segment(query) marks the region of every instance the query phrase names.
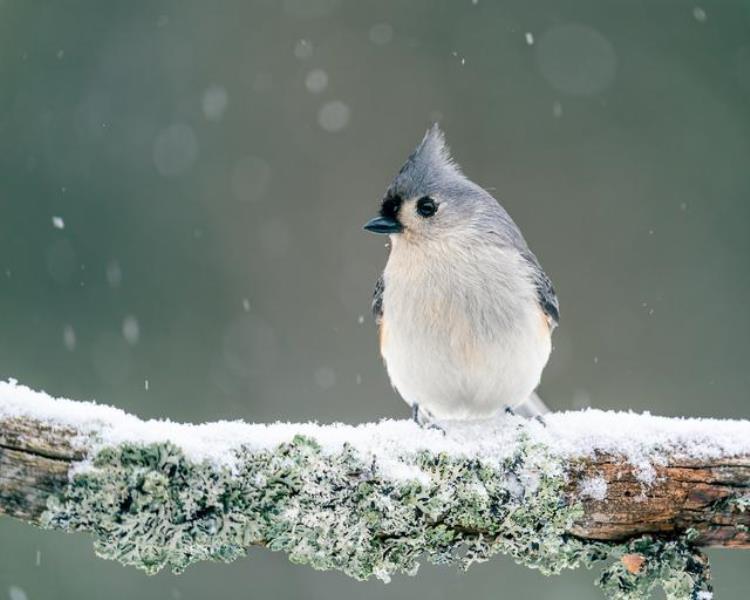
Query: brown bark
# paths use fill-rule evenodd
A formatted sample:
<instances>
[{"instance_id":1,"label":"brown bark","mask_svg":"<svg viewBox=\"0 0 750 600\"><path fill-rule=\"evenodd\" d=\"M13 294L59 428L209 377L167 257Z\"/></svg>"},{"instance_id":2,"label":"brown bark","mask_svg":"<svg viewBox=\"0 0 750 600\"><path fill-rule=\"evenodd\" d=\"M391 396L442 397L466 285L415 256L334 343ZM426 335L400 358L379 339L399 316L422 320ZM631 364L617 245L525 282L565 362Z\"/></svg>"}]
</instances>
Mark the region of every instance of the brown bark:
<instances>
[{"instance_id":1,"label":"brown bark","mask_svg":"<svg viewBox=\"0 0 750 600\"><path fill-rule=\"evenodd\" d=\"M671 535L693 528L699 532L696 545L732 548L750 548L750 510L743 511L731 500L750 493L750 456L704 460L669 460L665 466L655 466L656 480L647 487L638 479L635 468L623 460L619 461L603 455L595 460L583 461L572 469L568 488L570 497L575 499L581 481L588 477L601 476L607 483L607 494L605 500L583 499L584 515L571 532L582 538L611 541L618 541L643 534Z\"/></svg>"},{"instance_id":2,"label":"brown bark","mask_svg":"<svg viewBox=\"0 0 750 600\"><path fill-rule=\"evenodd\" d=\"M585 514L570 532L577 536L588 540L619 541L646 533L669 536L681 533L691 527L698 531L697 545L731 548L750 548L750 510L742 511L732 499L750 495L750 456L695 461L670 459L665 465L656 466L656 481L647 487L637 478L635 468L625 461L609 456L601 456L594 460L581 460L571 464L569 472L568 501L582 501ZM74 448L75 431L56 429L31 420L0 419L0 513L37 524L46 506L47 498L63 489L68 480L68 473L73 463L84 458L84 452ZM602 500L580 497L581 482L590 477L602 477L607 483L606 499Z\"/></svg>"},{"instance_id":3,"label":"brown bark","mask_svg":"<svg viewBox=\"0 0 750 600\"><path fill-rule=\"evenodd\" d=\"M76 434L73 430L55 429L37 422L16 419L8 420L0 420L0 514L4 514L37 524L41 515L45 509L47 497L63 490L68 480L68 473L74 461L80 460L84 457L82 452L73 449L72 441Z\"/></svg>"}]
</instances>

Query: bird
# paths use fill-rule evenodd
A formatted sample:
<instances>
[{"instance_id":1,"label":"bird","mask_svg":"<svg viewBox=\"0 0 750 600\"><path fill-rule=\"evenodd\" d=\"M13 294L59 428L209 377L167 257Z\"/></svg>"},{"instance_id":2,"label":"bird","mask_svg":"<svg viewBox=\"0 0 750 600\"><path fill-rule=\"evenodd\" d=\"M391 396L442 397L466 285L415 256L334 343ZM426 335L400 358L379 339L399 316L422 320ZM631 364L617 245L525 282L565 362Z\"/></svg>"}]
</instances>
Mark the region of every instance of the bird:
<instances>
[{"instance_id":1,"label":"bird","mask_svg":"<svg viewBox=\"0 0 750 600\"><path fill-rule=\"evenodd\" d=\"M380 203L379 214L363 225L367 231L390 236L388 259L381 276L377 279L371 305L379 331L379 349L392 385L411 409L412 418L422 425L445 421L489 419L508 412L527 417L540 417L549 410L535 392L551 352L551 336L561 317L555 288L509 214L490 193L466 177L451 156L443 132L437 123L430 128L389 185Z\"/></svg>"}]
</instances>

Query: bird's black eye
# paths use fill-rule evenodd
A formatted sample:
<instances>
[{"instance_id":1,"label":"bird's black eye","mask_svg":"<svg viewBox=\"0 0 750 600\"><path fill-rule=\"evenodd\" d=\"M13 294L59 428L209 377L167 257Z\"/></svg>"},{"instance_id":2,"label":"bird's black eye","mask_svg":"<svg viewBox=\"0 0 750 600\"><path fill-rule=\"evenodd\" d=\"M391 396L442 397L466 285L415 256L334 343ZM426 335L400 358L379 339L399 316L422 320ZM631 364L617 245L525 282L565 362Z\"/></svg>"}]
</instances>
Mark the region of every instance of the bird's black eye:
<instances>
[{"instance_id":1,"label":"bird's black eye","mask_svg":"<svg viewBox=\"0 0 750 600\"><path fill-rule=\"evenodd\" d=\"M426 218L433 216L437 211L438 206L436 202L431 198L426 196L418 200L416 209L419 215Z\"/></svg>"}]
</instances>

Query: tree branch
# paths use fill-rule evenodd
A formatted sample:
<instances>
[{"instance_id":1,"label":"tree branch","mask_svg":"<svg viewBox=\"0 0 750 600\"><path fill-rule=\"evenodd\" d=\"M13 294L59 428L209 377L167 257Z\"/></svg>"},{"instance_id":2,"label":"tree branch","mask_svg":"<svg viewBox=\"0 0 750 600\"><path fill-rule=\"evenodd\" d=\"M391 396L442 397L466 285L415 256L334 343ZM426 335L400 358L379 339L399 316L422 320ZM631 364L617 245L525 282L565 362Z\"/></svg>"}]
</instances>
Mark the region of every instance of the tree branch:
<instances>
[{"instance_id":1,"label":"tree branch","mask_svg":"<svg viewBox=\"0 0 750 600\"><path fill-rule=\"evenodd\" d=\"M750 548L750 421L684 420L595 411L549 415L546 426L514 417L483 424L445 424L445 432L419 429L414 423L389 421L356 427L280 424L265 426L233 422L193 426L155 421L145 422L110 407L51 398L13 383L0 383L0 513L40 526L93 533L97 554L154 572L167 565L177 571L198 560L233 560L253 544L287 552L292 560L365 578L374 575L386 580L393 572L415 572L421 555L435 562L456 561L466 566L501 552L548 574L612 556L618 559L599 582L619 598L635 598L660 582L667 590L665 564L673 570L678 599L707 590L707 567L696 547Z\"/></svg>"}]
</instances>

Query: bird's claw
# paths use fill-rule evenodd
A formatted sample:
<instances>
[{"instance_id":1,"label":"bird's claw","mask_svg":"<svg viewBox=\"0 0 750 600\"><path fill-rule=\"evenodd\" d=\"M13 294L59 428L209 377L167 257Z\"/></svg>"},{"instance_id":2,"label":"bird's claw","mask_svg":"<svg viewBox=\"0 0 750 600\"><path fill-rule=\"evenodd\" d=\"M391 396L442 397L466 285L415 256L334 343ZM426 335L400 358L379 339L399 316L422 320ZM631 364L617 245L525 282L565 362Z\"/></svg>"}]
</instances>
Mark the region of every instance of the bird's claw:
<instances>
[{"instance_id":1,"label":"bird's claw","mask_svg":"<svg viewBox=\"0 0 750 600\"><path fill-rule=\"evenodd\" d=\"M445 435L446 433L442 427L435 423L425 411L420 411L419 405L416 403L411 405L411 417L413 421L423 428L437 430Z\"/></svg>"}]
</instances>

